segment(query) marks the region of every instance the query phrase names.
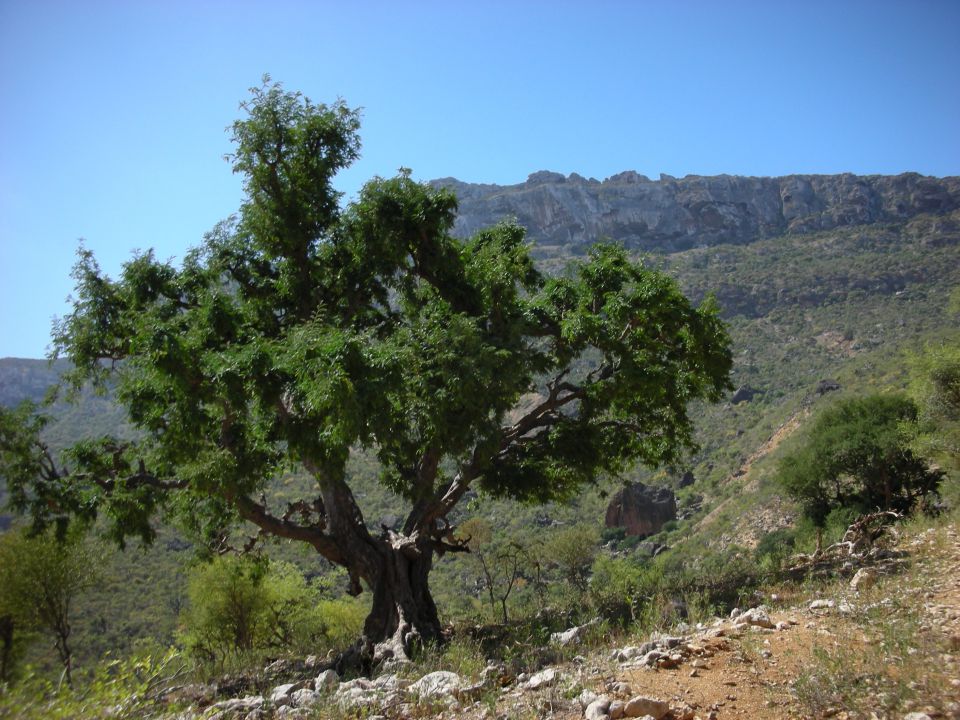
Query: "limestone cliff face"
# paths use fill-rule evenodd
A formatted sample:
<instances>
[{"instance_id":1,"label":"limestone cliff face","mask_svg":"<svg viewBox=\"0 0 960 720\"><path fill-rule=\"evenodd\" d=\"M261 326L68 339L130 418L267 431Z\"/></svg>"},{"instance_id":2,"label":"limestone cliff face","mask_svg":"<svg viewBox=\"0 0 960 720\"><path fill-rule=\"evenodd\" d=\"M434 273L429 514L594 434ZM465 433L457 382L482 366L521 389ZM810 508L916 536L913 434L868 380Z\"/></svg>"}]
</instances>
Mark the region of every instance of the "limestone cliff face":
<instances>
[{"instance_id":1,"label":"limestone cliff face","mask_svg":"<svg viewBox=\"0 0 960 720\"><path fill-rule=\"evenodd\" d=\"M671 488L648 486L641 483L630 483L621 488L612 498L606 511L605 526L609 528L623 527L627 535L645 537L655 534L660 531L664 524L677 518L677 508L675 496Z\"/></svg>"},{"instance_id":2,"label":"limestone cliff face","mask_svg":"<svg viewBox=\"0 0 960 720\"><path fill-rule=\"evenodd\" d=\"M815 232L845 226L901 221L922 213L944 214L960 208L960 177L934 178L911 173L894 176L796 175L782 177L690 176L678 179L663 174L656 182L629 170L602 181L548 172L533 173L524 183L507 186L469 184L450 178L432 181L432 185L452 188L461 202L455 232L463 237L511 216L526 228L541 255L552 248L586 246L605 236L637 250L669 251L727 243L746 243L764 237Z\"/></svg>"}]
</instances>

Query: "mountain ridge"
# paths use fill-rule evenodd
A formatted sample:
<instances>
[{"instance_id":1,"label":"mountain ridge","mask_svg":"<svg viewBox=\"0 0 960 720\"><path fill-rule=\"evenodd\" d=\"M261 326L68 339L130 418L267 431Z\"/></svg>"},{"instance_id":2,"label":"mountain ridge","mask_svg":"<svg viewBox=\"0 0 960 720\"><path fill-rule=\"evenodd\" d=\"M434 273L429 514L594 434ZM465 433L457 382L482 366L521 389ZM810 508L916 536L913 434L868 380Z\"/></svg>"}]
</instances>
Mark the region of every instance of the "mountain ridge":
<instances>
[{"instance_id":1,"label":"mountain ridge","mask_svg":"<svg viewBox=\"0 0 960 720\"><path fill-rule=\"evenodd\" d=\"M451 177L433 180L428 184L453 190L460 201L454 233L464 237L506 218L514 218L525 227L539 257L583 252L588 245L604 236L639 251L670 252L722 244L742 244L787 234L807 234L837 228L908 220L920 214L944 215L960 208L960 175L939 178L910 173L895 175L792 175L773 177L723 175L674 177L662 174L656 181L629 169L601 181L572 173L568 176L548 171L533 172L523 183L504 185L466 183Z\"/></svg>"}]
</instances>

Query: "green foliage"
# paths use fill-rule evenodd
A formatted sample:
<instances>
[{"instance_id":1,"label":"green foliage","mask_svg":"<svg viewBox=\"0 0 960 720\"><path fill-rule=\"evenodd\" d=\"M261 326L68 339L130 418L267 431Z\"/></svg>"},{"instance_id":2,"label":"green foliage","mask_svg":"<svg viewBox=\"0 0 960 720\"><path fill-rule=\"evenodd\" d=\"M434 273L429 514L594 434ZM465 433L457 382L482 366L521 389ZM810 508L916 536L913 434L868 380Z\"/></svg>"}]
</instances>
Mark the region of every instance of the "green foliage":
<instances>
[{"instance_id":1,"label":"green foliage","mask_svg":"<svg viewBox=\"0 0 960 720\"><path fill-rule=\"evenodd\" d=\"M101 563L97 552L84 538L77 528L60 539L49 533L33 536L22 530L10 531L0 536L0 614L12 621L12 632L35 629L52 636L68 685L71 681L73 652L71 645L71 624L74 618L74 606L79 595L93 586L97 580Z\"/></svg>"},{"instance_id":2,"label":"green foliage","mask_svg":"<svg viewBox=\"0 0 960 720\"><path fill-rule=\"evenodd\" d=\"M344 647L358 635L366 608L355 600L322 600L317 588L310 585L296 567L285 562L223 556L191 570L188 587L189 605L182 618L184 626L182 640L191 655L204 665L221 667L229 661L253 660L267 652L304 655Z\"/></svg>"},{"instance_id":3,"label":"green foliage","mask_svg":"<svg viewBox=\"0 0 960 720\"><path fill-rule=\"evenodd\" d=\"M557 565L563 578L574 589L580 593L585 592L588 588L591 567L597 554L600 534L596 525L579 524L557 530L548 536L539 552L544 560Z\"/></svg>"},{"instance_id":4,"label":"green foliage","mask_svg":"<svg viewBox=\"0 0 960 720\"><path fill-rule=\"evenodd\" d=\"M921 353L912 356L911 371L912 379L910 391L918 406L918 435L915 441L915 447L918 452L934 455L956 469L960 469L960 343L955 339L951 342L944 341L938 344L928 344Z\"/></svg>"},{"instance_id":5,"label":"green foliage","mask_svg":"<svg viewBox=\"0 0 960 720\"><path fill-rule=\"evenodd\" d=\"M148 252L134 255L115 280L105 275L90 251L79 251L74 308L55 326L55 354L70 359L69 388L113 388L135 431L126 436L87 437L55 457L39 437L43 421L28 408L0 412L0 465L16 509L30 514L36 528L75 517L98 522L114 540L155 540L155 517L166 513L210 546L220 544L244 521L268 534L306 542L331 563L347 568L355 592L364 580L379 599L380 631L390 637L394 615L412 604L391 602L387 592L425 599L414 621L429 640L440 633L424 572L387 573L389 552L430 569L432 554L444 551L448 516L468 490L478 488L495 497L541 502L570 499L584 486L637 464L673 463L695 446L688 405L695 400L717 401L729 387L730 340L712 299L692 306L673 279L630 259L622 248L600 243L561 275L548 277L535 267L521 227L505 222L464 241L451 236L457 205L453 194L411 181L408 172L367 182L356 201L341 209L332 178L358 156L358 114L341 103L321 106L266 80L243 106L246 116L233 124L233 170L242 175L245 197L238 214L217 225L177 268ZM377 458L382 485L409 502L403 549L369 533L349 480L348 459L359 449ZM263 500L272 480L290 472L307 474L314 484L282 510ZM494 555L511 579L499 599L503 614L525 552L506 542ZM257 643L240 626L200 642L222 658L225 644L242 651ZM257 585L256 576L240 573L235 582ZM424 587L401 588L413 578Z\"/></svg>"},{"instance_id":6,"label":"green foliage","mask_svg":"<svg viewBox=\"0 0 960 720\"><path fill-rule=\"evenodd\" d=\"M841 506L864 511L880 508L909 512L919 502L936 494L944 473L930 468L909 449L909 439L904 433L904 427L915 423L916 409L910 399L897 395L873 395L838 401L818 413L800 445L781 459L778 472L780 481L788 492L801 503L804 513L819 527L823 527L831 511Z\"/></svg>"},{"instance_id":7,"label":"green foliage","mask_svg":"<svg viewBox=\"0 0 960 720\"><path fill-rule=\"evenodd\" d=\"M123 660L105 658L81 687L59 687L47 678L31 674L4 693L0 693L0 717L15 717L24 720L74 720L78 718L115 718L122 720L149 717L162 708L161 694L185 668L185 661L175 649L159 654L137 654Z\"/></svg>"}]
</instances>

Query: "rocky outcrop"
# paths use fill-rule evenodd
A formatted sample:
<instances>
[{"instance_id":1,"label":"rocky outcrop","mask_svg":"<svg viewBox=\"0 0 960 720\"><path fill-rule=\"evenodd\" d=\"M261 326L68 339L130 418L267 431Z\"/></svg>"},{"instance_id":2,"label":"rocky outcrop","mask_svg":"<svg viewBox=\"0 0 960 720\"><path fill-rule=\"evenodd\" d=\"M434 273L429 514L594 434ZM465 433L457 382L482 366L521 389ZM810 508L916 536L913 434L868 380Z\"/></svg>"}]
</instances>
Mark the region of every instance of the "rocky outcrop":
<instances>
[{"instance_id":1,"label":"rocky outcrop","mask_svg":"<svg viewBox=\"0 0 960 720\"><path fill-rule=\"evenodd\" d=\"M680 179L662 174L657 181L629 170L601 181L543 171L531 174L525 183L506 186L464 183L451 177L433 181L431 185L451 188L459 197L459 213L454 230L464 237L510 216L526 227L540 254L550 254L552 248L584 247L604 236L642 251L670 251L728 243L742 244L762 238L813 232L847 226L902 221L923 213L944 214L960 208L960 177L934 178L911 173L894 176L818 175L792 175L783 177L689 176Z\"/></svg>"},{"instance_id":2,"label":"rocky outcrop","mask_svg":"<svg viewBox=\"0 0 960 720\"><path fill-rule=\"evenodd\" d=\"M675 495L670 488L648 486L640 483L626 485L614 495L607 508L605 524L608 528L622 527L626 529L627 535L644 537L657 533L669 521L677 518L677 507Z\"/></svg>"}]
</instances>

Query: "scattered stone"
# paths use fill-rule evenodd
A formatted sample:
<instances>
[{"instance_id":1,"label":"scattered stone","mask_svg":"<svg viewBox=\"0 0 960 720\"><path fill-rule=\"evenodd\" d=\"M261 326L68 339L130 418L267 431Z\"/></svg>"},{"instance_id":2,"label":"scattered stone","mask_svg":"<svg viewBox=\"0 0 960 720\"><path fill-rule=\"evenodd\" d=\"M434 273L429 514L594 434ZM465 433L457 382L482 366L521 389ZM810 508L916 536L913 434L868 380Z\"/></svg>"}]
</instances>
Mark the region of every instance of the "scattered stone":
<instances>
[{"instance_id":1,"label":"scattered stone","mask_svg":"<svg viewBox=\"0 0 960 720\"><path fill-rule=\"evenodd\" d=\"M290 701L293 706L298 707L308 707L316 703L319 699L317 693L310 689L304 688L293 692L290 696Z\"/></svg>"},{"instance_id":2,"label":"scattered stone","mask_svg":"<svg viewBox=\"0 0 960 720\"><path fill-rule=\"evenodd\" d=\"M640 717L648 714L656 720L663 718L669 711L669 706L666 702L643 696L637 696L626 702L625 713L627 717Z\"/></svg>"},{"instance_id":3,"label":"scattered stone","mask_svg":"<svg viewBox=\"0 0 960 720\"><path fill-rule=\"evenodd\" d=\"M273 717L279 720L301 720L306 718L306 711L289 706L280 706L274 713Z\"/></svg>"},{"instance_id":4,"label":"scattered stone","mask_svg":"<svg viewBox=\"0 0 960 720\"><path fill-rule=\"evenodd\" d=\"M612 659L615 659L619 662L627 662L643 655L648 651L634 646L627 646L618 650L614 650L612 654Z\"/></svg>"},{"instance_id":5,"label":"scattered stone","mask_svg":"<svg viewBox=\"0 0 960 720\"><path fill-rule=\"evenodd\" d=\"M860 568L851 580L850 586L853 590L858 591L865 590L871 587L875 584L877 577L876 572L868 568Z\"/></svg>"},{"instance_id":6,"label":"scattered stone","mask_svg":"<svg viewBox=\"0 0 960 720\"><path fill-rule=\"evenodd\" d=\"M578 697L578 701L582 709L585 709L592 703L600 697L594 691L584 688Z\"/></svg>"},{"instance_id":7,"label":"scattered stone","mask_svg":"<svg viewBox=\"0 0 960 720\"><path fill-rule=\"evenodd\" d=\"M626 703L620 700L613 700L610 704L608 710L608 714L611 720L619 720L625 716Z\"/></svg>"},{"instance_id":8,"label":"scattered stone","mask_svg":"<svg viewBox=\"0 0 960 720\"><path fill-rule=\"evenodd\" d=\"M218 702L210 706L210 709L217 711L217 715L222 717L230 714L242 712L248 712L259 709L264 704L264 698L261 696L248 696L240 698L234 698Z\"/></svg>"},{"instance_id":9,"label":"scattered stone","mask_svg":"<svg viewBox=\"0 0 960 720\"><path fill-rule=\"evenodd\" d=\"M437 671L424 676L409 687L409 692L419 697L430 698L457 694L462 684L460 677L455 673L448 671Z\"/></svg>"},{"instance_id":10,"label":"scattered stone","mask_svg":"<svg viewBox=\"0 0 960 720\"><path fill-rule=\"evenodd\" d=\"M819 599L811 602L809 606L809 610L820 610L831 609L836 606L834 600L824 599Z\"/></svg>"},{"instance_id":11,"label":"scattered stone","mask_svg":"<svg viewBox=\"0 0 960 720\"><path fill-rule=\"evenodd\" d=\"M270 701L276 705L283 705L289 702L289 698L295 686L295 683L288 683L275 687L270 694Z\"/></svg>"},{"instance_id":12,"label":"scattered stone","mask_svg":"<svg viewBox=\"0 0 960 720\"><path fill-rule=\"evenodd\" d=\"M736 619L737 624L744 624L766 628L773 628L774 626L765 607L761 606L760 607L752 608L740 614Z\"/></svg>"},{"instance_id":13,"label":"scattered stone","mask_svg":"<svg viewBox=\"0 0 960 720\"><path fill-rule=\"evenodd\" d=\"M659 661L665 657L663 653L657 650L652 650L645 655L644 655L640 662L644 665L652 667L657 665Z\"/></svg>"},{"instance_id":14,"label":"scattered stone","mask_svg":"<svg viewBox=\"0 0 960 720\"><path fill-rule=\"evenodd\" d=\"M702 659L698 658L692 661L691 666L696 669L708 669L708 663Z\"/></svg>"},{"instance_id":15,"label":"scattered stone","mask_svg":"<svg viewBox=\"0 0 960 720\"><path fill-rule=\"evenodd\" d=\"M612 693L619 695L629 695L633 692L631 686L627 683L618 681L610 684L608 688Z\"/></svg>"},{"instance_id":16,"label":"scattered stone","mask_svg":"<svg viewBox=\"0 0 960 720\"><path fill-rule=\"evenodd\" d=\"M788 630L791 626L789 622L781 621L778 621L775 626L776 630L781 631Z\"/></svg>"},{"instance_id":17,"label":"scattered stone","mask_svg":"<svg viewBox=\"0 0 960 720\"><path fill-rule=\"evenodd\" d=\"M609 698L602 696L590 703L585 709L584 716L585 720L606 720L610 717L607 712L610 706L611 702Z\"/></svg>"},{"instance_id":18,"label":"scattered stone","mask_svg":"<svg viewBox=\"0 0 960 720\"><path fill-rule=\"evenodd\" d=\"M319 674L314 681L314 688L317 693L329 692L337 688L339 684L339 677L335 671L331 669L328 669Z\"/></svg>"},{"instance_id":19,"label":"scattered stone","mask_svg":"<svg viewBox=\"0 0 960 720\"><path fill-rule=\"evenodd\" d=\"M904 720L932 720L928 714L921 712L911 712L904 716Z\"/></svg>"},{"instance_id":20,"label":"scattered stone","mask_svg":"<svg viewBox=\"0 0 960 720\"><path fill-rule=\"evenodd\" d=\"M555 668L548 668L531 676L524 684L524 689L532 691L551 686L556 683L560 675Z\"/></svg>"}]
</instances>

